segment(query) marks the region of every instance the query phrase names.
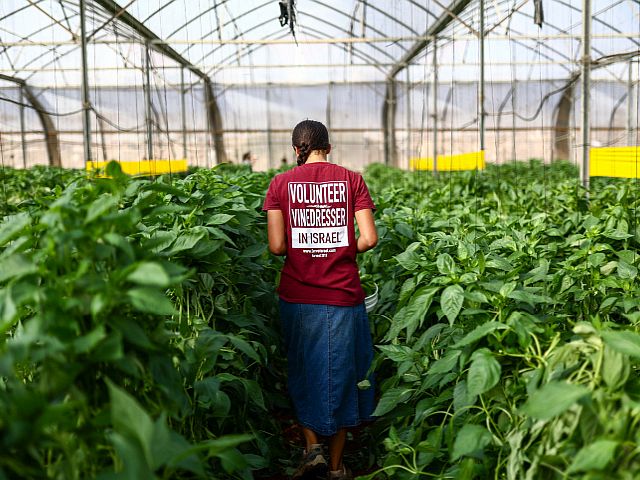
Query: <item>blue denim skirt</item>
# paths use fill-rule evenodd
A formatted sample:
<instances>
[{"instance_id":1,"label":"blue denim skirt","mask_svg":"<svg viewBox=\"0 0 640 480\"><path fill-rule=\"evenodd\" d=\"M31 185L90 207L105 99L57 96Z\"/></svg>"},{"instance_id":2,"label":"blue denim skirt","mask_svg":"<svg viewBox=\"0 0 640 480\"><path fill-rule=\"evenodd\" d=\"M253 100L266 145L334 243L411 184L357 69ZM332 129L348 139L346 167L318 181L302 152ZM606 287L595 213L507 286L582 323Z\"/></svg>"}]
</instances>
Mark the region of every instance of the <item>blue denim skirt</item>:
<instances>
[{"instance_id":1,"label":"blue denim skirt","mask_svg":"<svg viewBox=\"0 0 640 480\"><path fill-rule=\"evenodd\" d=\"M364 304L350 307L327 305L291 303L280 299L280 313L288 361L288 388L300 424L323 436L334 435L340 428L356 426L370 419L375 406L373 378L367 376L373 357L372 341L368 319ZM364 380L369 380L371 386L366 389L359 388L357 384Z\"/></svg>"}]
</instances>

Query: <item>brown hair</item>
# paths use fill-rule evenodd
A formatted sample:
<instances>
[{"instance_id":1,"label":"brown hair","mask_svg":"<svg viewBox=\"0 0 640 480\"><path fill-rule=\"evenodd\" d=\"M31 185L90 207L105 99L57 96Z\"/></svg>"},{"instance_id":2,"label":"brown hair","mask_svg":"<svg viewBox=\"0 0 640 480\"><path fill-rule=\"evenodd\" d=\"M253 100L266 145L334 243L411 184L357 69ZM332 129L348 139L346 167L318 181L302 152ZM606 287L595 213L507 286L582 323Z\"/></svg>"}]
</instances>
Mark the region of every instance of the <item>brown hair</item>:
<instances>
[{"instance_id":1,"label":"brown hair","mask_svg":"<svg viewBox=\"0 0 640 480\"><path fill-rule=\"evenodd\" d=\"M328 131L324 125L320 122L312 120L304 120L296 125L292 133L292 145L300 150L297 159L297 164L300 166L306 162L311 152L315 150L328 150L330 147Z\"/></svg>"}]
</instances>

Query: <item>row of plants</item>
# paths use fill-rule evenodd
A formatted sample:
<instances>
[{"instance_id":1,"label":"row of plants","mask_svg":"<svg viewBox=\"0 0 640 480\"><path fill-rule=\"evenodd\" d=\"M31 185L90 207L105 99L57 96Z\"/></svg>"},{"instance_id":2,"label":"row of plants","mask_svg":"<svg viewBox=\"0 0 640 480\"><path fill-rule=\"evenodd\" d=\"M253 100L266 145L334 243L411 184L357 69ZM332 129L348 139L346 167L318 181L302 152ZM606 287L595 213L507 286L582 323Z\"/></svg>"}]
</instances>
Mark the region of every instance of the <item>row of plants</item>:
<instances>
[{"instance_id":1,"label":"row of plants","mask_svg":"<svg viewBox=\"0 0 640 480\"><path fill-rule=\"evenodd\" d=\"M0 478L55 478L59 479L110 478L252 478L251 472L277 465L282 456L276 421L267 412L285 408L281 355L274 354L279 336L271 321L277 311L273 291L279 261L265 254L265 224L259 209L270 177L246 172L200 170L185 178L130 179L122 174L114 163L107 170L112 178L89 178L78 172L48 170L2 171L9 191L4 206L6 213L0 227L0 396Z\"/></svg>"},{"instance_id":2,"label":"row of plants","mask_svg":"<svg viewBox=\"0 0 640 480\"><path fill-rule=\"evenodd\" d=\"M373 317L378 354L376 368L382 394L376 412L381 418L377 423L379 470L391 478L615 479L635 479L640 468L640 438L636 428L640 418L640 384L636 373L640 364L640 290L638 279L640 232L636 211L640 205L640 187L635 180L593 180L588 200L570 164L547 166L533 162L443 176L439 179L420 173L407 173L376 166L369 169L367 178L379 208L377 216L381 239L377 252L364 256L363 267L380 285L381 305Z\"/></svg>"},{"instance_id":3,"label":"row of plants","mask_svg":"<svg viewBox=\"0 0 640 480\"><path fill-rule=\"evenodd\" d=\"M129 179L112 163L108 178L87 177L84 173L62 170L2 170L4 200L0 230L0 367L0 478L260 478L292 468L286 430L292 420L286 391L274 288L282 260L266 252L266 224L260 209L272 173L251 173L227 167L190 172L189 176ZM484 171L433 175L373 165L364 173L376 204L380 245L360 258L361 272L380 286L380 303L370 317L375 344L379 418L368 430L370 456L355 458L379 478L633 478L638 466L639 441L636 437L640 389L635 374L640 356L637 211L640 191L636 181L594 180L588 200L571 165L530 162L491 167Z\"/></svg>"}]
</instances>

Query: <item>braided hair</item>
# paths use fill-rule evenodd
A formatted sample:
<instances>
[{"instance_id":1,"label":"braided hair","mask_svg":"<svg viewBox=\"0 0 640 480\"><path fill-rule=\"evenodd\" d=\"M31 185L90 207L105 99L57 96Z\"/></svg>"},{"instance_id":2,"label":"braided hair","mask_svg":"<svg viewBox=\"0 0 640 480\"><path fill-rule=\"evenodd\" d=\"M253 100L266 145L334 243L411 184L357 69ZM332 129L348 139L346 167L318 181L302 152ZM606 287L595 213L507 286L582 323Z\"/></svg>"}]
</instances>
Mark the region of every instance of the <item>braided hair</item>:
<instances>
[{"instance_id":1,"label":"braided hair","mask_svg":"<svg viewBox=\"0 0 640 480\"><path fill-rule=\"evenodd\" d=\"M304 120L296 125L292 133L292 145L300 150L297 159L298 166L303 165L307 160L312 151L319 150L327 150L330 148L328 132L325 126L320 122L312 120Z\"/></svg>"}]
</instances>

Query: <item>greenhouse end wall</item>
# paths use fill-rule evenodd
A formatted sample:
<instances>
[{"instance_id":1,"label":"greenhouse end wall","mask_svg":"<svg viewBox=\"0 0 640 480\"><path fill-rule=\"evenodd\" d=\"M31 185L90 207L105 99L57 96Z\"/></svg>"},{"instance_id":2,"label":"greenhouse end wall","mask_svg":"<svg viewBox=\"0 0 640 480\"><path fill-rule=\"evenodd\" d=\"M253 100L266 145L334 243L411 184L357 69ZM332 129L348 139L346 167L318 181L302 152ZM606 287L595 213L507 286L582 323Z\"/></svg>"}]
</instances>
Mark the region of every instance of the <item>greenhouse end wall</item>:
<instances>
[{"instance_id":1,"label":"greenhouse end wall","mask_svg":"<svg viewBox=\"0 0 640 480\"><path fill-rule=\"evenodd\" d=\"M296 161L290 146L290 132L295 124L307 118L323 121L330 128L333 147L331 160L360 171L368 164L384 161L381 109L385 86L383 82L310 85L216 86L216 94L222 113L226 152L231 162L239 162L248 151L255 158L254 169L261 170L280 166L284 158L290 164ZM487 85L486 110L486 160L495 163L539 158L549 161L559 158L554 148L556 133L556 110L565 80L516 82L494 82ZM191 165L205 167L216 163L212 139L209 135L202 87L196 86L186 92L184 117L179 88L155 89L152 96L154 158L184 158L183 121L186 132L186 155ZM101 117L91 114L93 159L133 161L145 159L147 154L144 94L142 87L100 87L91 90L93 108ZM477 82L440 83L437 93L438 121L437 152L443 155L479 151ZM433 150L433 120L431 83L399 83L395 123L398 166L408 169L410 157L431 157ZM26 158L23 158L23 138L20 120L19 89L14 86L0 87L0 95L10 101L0 103L2 165L19 168L48 163L41 122L33 109L25 108L24 135ZM622 82L599 81L592 84L592 146L627 145L628 85ZM84 168L79 88L34 88L52 117L58 131L63 165L72 168ZM577 155L575 140L579 126L574 123L580 91L576 88L569 132L571 149L570 157ZM632 137L637 133L638 103L635 107Z\"/></svg>"}]
</instances>

